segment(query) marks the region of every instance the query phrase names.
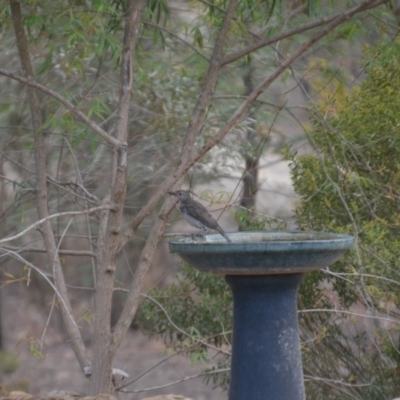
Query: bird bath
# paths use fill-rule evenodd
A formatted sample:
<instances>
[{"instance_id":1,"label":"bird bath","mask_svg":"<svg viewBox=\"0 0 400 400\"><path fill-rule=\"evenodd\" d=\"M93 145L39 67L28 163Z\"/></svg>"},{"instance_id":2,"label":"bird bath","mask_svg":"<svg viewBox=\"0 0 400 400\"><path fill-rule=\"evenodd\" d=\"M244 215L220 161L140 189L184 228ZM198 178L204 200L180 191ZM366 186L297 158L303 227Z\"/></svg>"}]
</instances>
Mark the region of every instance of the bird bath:
<instances>
[{"instance_id":1,"label":"bird bath","mask_svg":"<svg viewBox=\"0 0 400 400\"><path fill-rule=\"evenodd\" d=\"M304 273L327 267L339 259L344 252L354 246L353 236L321 232L279 231L229 232L232 243L228 243L220 234L206 235L198 239L194 237L180 237L169 242L170 251L177 254L191 265L200 270L224 275L233 293L233 338L229 400L305 400L297 311L297 293Z\"/></svg>"}]
</instances>

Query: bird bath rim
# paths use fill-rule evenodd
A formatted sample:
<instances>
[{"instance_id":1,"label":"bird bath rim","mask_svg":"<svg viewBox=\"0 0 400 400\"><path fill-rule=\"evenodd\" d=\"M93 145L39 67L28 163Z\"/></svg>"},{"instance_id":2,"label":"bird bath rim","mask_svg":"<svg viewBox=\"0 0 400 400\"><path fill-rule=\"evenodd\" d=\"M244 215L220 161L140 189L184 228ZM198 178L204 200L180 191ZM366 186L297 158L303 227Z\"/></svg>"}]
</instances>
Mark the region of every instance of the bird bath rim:
<instances>
[{"instance_id":1,"label":"bird bath rim","mask_svg":"<svg viewBox=\"0 0 400 400\"><path fill-rule=\"evenodd\" d=\"M282 251L293 248L293 246L309 247L314 249L317 246L322 249L335 247L348 249L353 247L355 240L353 236L328 232L308 231L243 231L227 233L234 242L228 243L220 234L192 235L186 235L173 239L169 242L171 251L179 253L183 251L204 252L204 245L208 252L219 252L256 251Z\"/></svg>"},{"instance_id":2,"label":"bird bath rim","mask_svg":"<svg viewBox=\"0 0 400 400\"><path fill-rule=\"evenodd\" d=\"M353 236L328 232L300 231L244 231L240 232L227 233L233 243L228 243L220 234L205 235L199 238L190 236L186 236L171 240L169 244L170 251L178 254L191 265L199 270L228 275L232 274L236 275L304 273L326 267L338 260L343 253L354 246L355 240Z\"/></svg>"}]
</instances>

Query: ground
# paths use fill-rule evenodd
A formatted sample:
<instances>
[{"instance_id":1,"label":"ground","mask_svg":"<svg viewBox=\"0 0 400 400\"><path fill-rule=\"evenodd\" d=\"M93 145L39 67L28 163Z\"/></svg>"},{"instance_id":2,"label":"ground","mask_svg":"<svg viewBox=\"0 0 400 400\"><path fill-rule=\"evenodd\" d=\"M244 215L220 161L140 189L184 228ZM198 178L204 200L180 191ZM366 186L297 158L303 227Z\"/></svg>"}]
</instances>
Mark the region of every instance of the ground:
<instances>
[{"instance_id":1,"label":"ground","mask_svg":"<svg viewBox=\"0 0 400 400\"><path fill-rule=\"evenodd\" d=\"M0 377L1 385L8 389L20 389L35 395L44 395L54 390L74 391L83 394L87 393L89 382L83 375L68 343L58 343L46 349L46 358L39 360L29 353L29 346L19 346L16 352L21 364L17 371ZM136 393L131 393L118 396L123 400L141 400L147 397L171 393L185 396L195 400L227 400L227 394L204 383L201 377L182 381L186 377L196 375L202 371L198 366L191 366L189 361L184 356L174 356L141 378L128 389L131 390L139 390L147 388L160 386L176 381L180 382L167 387ZM170 353L165 347L162 342L156 339L149 339L138 331L130 331L127 336L116 358L115 367L122 369L130 375L129 379L133 379L166 358Z\"/></svg>"}]
</instances>

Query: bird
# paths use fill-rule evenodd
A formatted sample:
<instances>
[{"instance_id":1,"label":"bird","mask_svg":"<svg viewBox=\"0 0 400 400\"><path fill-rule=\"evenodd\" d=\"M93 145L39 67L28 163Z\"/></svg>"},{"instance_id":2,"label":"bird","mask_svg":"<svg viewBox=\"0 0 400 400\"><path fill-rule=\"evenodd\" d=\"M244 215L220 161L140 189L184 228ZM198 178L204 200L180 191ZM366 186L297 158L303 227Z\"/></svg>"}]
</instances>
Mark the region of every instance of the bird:
<instances>
[{"instance_id":1,"label":"bird","mask_svg":"<svg viewBox=\"0 0 400 400\"><path fill-rule=\"evenodd\" d=\"M180 190L176 191L169 191L168 193L176 197L179 201L179 208L185 220L191 225L202 230L206 231L209 229L215 230L219 233L225 238L227 242L232 243L232 241L220 226L216 220L210 215L208 211L203 205L196 201L192 199L190 192L186 190Z\"/></svg>"}]
</instances>

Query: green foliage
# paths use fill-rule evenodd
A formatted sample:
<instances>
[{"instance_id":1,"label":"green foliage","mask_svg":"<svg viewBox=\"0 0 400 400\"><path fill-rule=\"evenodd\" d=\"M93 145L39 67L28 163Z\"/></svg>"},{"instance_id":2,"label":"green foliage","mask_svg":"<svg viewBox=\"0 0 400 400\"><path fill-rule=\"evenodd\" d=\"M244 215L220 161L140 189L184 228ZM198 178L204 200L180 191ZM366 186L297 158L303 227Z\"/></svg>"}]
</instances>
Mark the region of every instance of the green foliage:
<instances>
[{"instance_id":1,"label":"green foliage","mask_svg":"<svg viewBox=\"0 0 400 400\"><path fill-rule=\"evenodd\" d=\"M232 299L231 294L223 278L200 272L187 265L183 265L176 283L169 285L165 290L154 289L149 293L150 297L162 303L164 310L160 309L159 305L149 300L143 301L142 318L147 328L151 328L152 332L163 335L169 345L174 343L179 348L185 341L195 339L199 337L209 337L210 342L216 346L224 344L230 336L224 333L231 329L231 315L230 306ZM167 319L168 314L176 325L188 334L177 331Z\"/></svg>"},{"instance_id":2,"label":"green foliage","mask_svg":"<svg viewBox=\"0 0 400 400\"><path fill-rule=\"evenodd\" d=\"M216 358L211 349L218 348L229 348L231 342L232 316L231 306L232 302L232 294L223 278L198 271L187 265L182 265L177 281L164 289L152 289L142 303L139 315L139 324L150 334L157 334L162 336L167 344L177 350L184 353L195 363L201 363L208 372L228 367L230 360L229 354L223 353ZM225 373L215 374L210 377L214 384L226 388L229 374Z\"/></svg>"},{"instance_id":3,"label":"green foliage","mask_svg":"<svg viewBox=\"0 0 400 400\"><path fill-rule=\"evenodd\" d=\"M269 230L282 230L286 228L286 222L282 220L276 219L272 219L268 217L261 215L253 215L253 212L250 210L243 209L239 209L235 212L234 217L235 220L238 224L238 231L246 231Z\"/></svg>"},{"instance_id":4,"label":"green foliage","mask_svg":"<svg viewBox=\"0 0 400 400\"><path fill-rule=\"evenodd\" d=\"M150 21L154 19L157 23L160 23L163 18L163 24L165 25L170 13L169 10L167 2L164 0L149 0L147 3L147 10L149 17Z\"/></svg>"},{"instance_id":5,"label":"green foliage","mask_svg":"<svg viewBox=\"0 0 400 400\"><path fill-rule=\"evenodd\" d=\"M377 316L381 310L386 315L392 307L400 307L398 261L400 257L400 211L399 207L400 177L400 72L398 67L400 60L400 42L381 43L367 50L365 61L366 80L340 102L334 100L321 104L316 110L310 137L315 149L315 155L301 156L292 155L291 171L295 190L301 197L301 204L295 212L301 229L320 230L352 234L357 238L357 247L345 255L334 267L335 275L314 273L308 275L301 289L300 302L304 307L323 308L333 307L334 297L345 307L355 304L374 311ZM336 399L354 399L356 394L360 399L394 398L400 389L398 375L400 365L398 355L398 330L395 325L391 330L384 329L374 332L379 349L371 349L372 343L364 337L342 330L337 330L333 317L328 318L318 313L314 318L302 316L301 320L305 336L326 327L329 332L322 341L317 340L304 349L305 365L318 376L329 371L329 378L367 384L350 387L340 394L329 385L325 389L323 383L309 383L308 388L313 398ZM321 368L321 360L315 360L316 353L327 363L329 359L334 359L336 367ZM333 294L328 297L326 286L333 288ZM328 118L321 117L329 109ZM352 324L347 318L344 327ZM368 384L373 379L373 385Z\"/></svg>"},{"instance_id":6,"label":"green foliage","mask_svg":"<svg viewBox=\"0 0 400 400\"><path fill-rule=\"evenodd\" d=\"M0 373L1 375L5 374L9 374L15 371L19 367L20 363L16 355L16 354L9 352L4 351L0 351Z\"/></svg>"},{"instance_id":7,"label":"green foliage","mask_svg":"<svg viewBox=\"0 0 400 400\"><path fill-rule=\"evenodd\" d=\"M85 2L73 2L67 8L61 7L56 2L48 1L33 2L24 8L24 24L31 40L39 45L45 44L50 51L45 55L41 69L43 72L46 66L50 67L52 62L69 60L64 66L67 73L79 71L81 74L85 63L95 55L102 58L109 54L113 57L120 51L120 41L114 34L121 29L121 14L124 10L116 3L105 1L92 1L90 5Z\"/></svg>"}]
</instances>

